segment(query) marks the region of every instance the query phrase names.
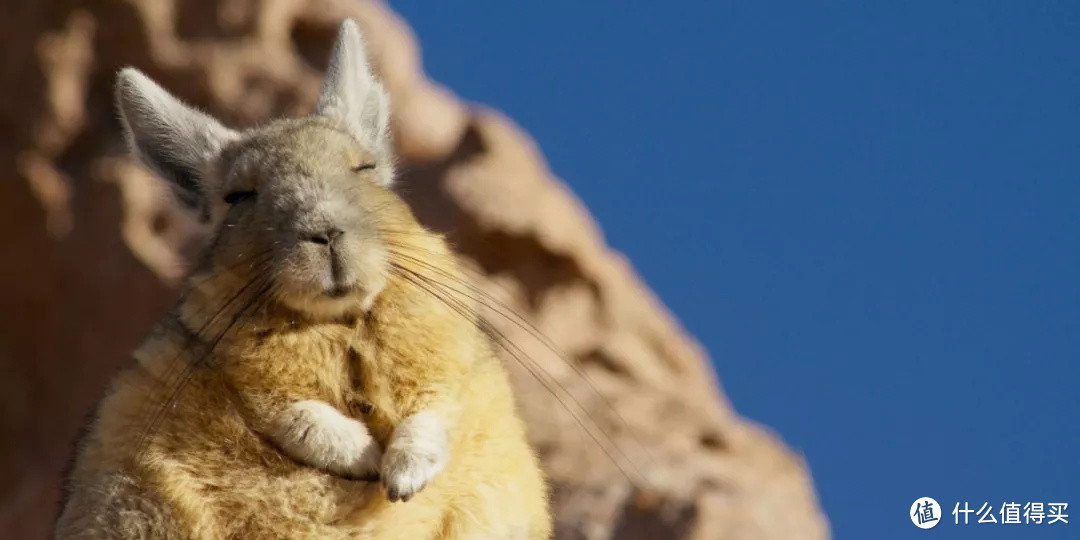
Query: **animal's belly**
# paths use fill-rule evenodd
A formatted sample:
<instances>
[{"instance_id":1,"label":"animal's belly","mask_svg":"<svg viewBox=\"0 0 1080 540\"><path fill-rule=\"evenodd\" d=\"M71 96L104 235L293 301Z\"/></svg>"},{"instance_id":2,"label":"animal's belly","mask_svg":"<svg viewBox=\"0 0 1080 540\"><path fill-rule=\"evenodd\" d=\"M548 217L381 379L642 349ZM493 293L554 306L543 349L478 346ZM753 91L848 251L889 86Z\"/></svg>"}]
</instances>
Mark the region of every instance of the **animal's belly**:
<instances>
[{"instance_id":1,"label":"animal's belly","mask_svg":"<svg viewBox=\"0 0 1080 540\"><path fill-rule=\"evenodd\" d=\"M178 407L171 418L162 424L150 454L139 461L152 485L165 487L167 501L200 527L213 529L215 534L202 536L259 537L348 537L357 531L345 524L347 516L354 515L378 494L378 484L341 478L301 464L286 456L248 426L239 414L225 404L216 404L203 399L200 408Z\"/></svg>"}]
</instances>

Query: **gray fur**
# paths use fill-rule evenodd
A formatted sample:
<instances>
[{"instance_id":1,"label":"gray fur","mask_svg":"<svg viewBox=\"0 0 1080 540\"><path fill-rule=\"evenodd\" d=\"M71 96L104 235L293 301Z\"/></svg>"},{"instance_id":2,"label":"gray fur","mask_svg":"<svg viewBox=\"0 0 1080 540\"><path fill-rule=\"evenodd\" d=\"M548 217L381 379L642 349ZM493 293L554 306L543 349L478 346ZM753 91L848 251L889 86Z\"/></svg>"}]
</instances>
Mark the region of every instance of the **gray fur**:
<instances>
[{"instance_id":1,"label":"gray fur","mask_svg":"<svg viewBox=\"0 0 1080 540\"><path fill-rule=\"evenodd\" d=\"M357 23L351 19L343 22L339 31L321 92L315 108L316 114L338 120L347 131L374 150L380 161L391 163L391 139L389 131L389 97L380 82L373 76L363 40ZM384 185L388 185L393 177L388 166L379 176Z\"/></svg>"},{"instance_id":2,"label":"gray fur","mask_svg":"<svg viewBox=\"0 0 1080 540\"><path fill-rule=\"evenodd\" d=\"M389 129L389 100L380 82L373 76L357 23L346 19L339 31L324 84L312 117L274 121L265 127L241 131L230 130L209 116L181 102L136 69L124 68L118 76L116 97L128 144L140 161L167 181L183 203L199 211L204 220L219 219L216 253L270 253L280 281L302 296L315 294L316 302L285 299L291 306L331 314L351 310L357 296L362 307L381 289L384 278L370 269L379 267L385 252L372 239L374 231L364 200L361 177L385 187L392 183L394 166ZM335 237L333 242L319 240L328 235Z\"/></svg>"},{"instance_id":3,"label":"gray fur","mask_svg":"<svg viewBox=\"0 0 1080 540\"><path fill-rule=\"evenodd\" d=\"M146 166L167 181L181 202L198 211L205 221L214 205L210 198L222 195L221 186L213 184L206 167L226 146L247 135L225 127L213 118L183 103L137 69L128 67L121 70L117 77L116 100L127 143L132 153ZM376 172L380 184L391 185L394 176L394 162L389 128L390 104L386 91L372 73L363 40L356 22L350 19L341 25L324 82L315 109L315 115L328 119L353 137L372 154L379 166Z\"/></svg>"},{"instance_id":4,"label":"gray fur","mask_svg":"<svg viewBox=\"0 0 1080 540\"><path fill-rule=\"evenodd\" d=\"M135 68L125 68L117 75L116 98L126 139L132 153L147 167L169 182L172 189L182 203L198 211L204 220L209 219L209 186L205 185L205 166L227 143L238 138L238 133L223 126L213 118L184 104Z\"/></svg>"}]
</instances>

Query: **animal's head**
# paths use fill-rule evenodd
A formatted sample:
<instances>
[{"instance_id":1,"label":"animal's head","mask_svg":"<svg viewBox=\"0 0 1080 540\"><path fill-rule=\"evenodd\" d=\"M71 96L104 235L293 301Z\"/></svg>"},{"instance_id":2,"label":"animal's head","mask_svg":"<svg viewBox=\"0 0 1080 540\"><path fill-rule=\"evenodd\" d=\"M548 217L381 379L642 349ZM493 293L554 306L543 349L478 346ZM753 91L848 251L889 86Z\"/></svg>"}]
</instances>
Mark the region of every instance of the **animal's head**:
<instances>
[{"instance_id":1,"label":"animal's head","mask_svg":"<svg viewBox=\"0 0 1080 540\"><path fill-rule=\"evenodd\" d=\"M117 100L129 146L138 159L166 181L182 202L216 225L217 233L203 264L210 273L232 273L245 282L259 278L274 284L273 296L289 307L316 317L331 317L365 310L386 284L386 247L379 234L380 212L397 201L388 189L393 177L393 159L388 128L389 104L386 92L371 71L357 24L350 20L342 24L314 115L304 118L279 120L262 127L245 131L234 130L184 104L134 68L122 69L117 80Z\"/></svg>"}]
</instances>

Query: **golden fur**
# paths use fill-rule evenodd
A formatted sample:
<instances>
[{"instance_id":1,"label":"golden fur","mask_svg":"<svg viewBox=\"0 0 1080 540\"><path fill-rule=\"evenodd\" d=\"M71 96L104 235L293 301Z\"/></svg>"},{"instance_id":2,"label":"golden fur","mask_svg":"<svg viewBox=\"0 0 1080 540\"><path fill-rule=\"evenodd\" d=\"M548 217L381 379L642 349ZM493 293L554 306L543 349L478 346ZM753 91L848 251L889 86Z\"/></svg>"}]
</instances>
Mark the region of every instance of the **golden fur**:
<instances>
[{"instance_id":1,"label":"golden fur","mask_svg":"<svg viewBox=\"0 0 1080 540\"><path fill-rule=\"evenodd\" d=\"M508 379L466 295L453 295L426 282L465 279L441 237L425 230L378 172L357 165L371 160L387 168L378 148L330 116L280 122L241 135L207 123L198 133L219 133L199 162L202 186L191 195L222 225L199 270L189 279L178 307L162 319L135 354L137 362L113 380L80 447L69 480L69 496L56 527L57 538L547 538L552 534L545 482L516 410ZM283 441L304 443L313 424L293 424L297 403L328 403L345 423L358 419L374 442L357 464L374 459L373 478L356 478L359 464L346 472L320 469L285 447ZM136 116L175 105L131 72L122 75L120 100L133 146L151 166L182 181L182 171L160 170L188 157L154 155ZM396 470L414 471L407 429L426 430L431 419L446 431L448 455L444 466L431 467L416 491L407 488L396 503L386 496ZM314 216L333 220L351 244L310 240L297 227ZM257 191L259 200L222 206L213 196L239 190ZM169 118L150 118L163 124L151 133L184 134ZM334 54L340 62L348 56L348 22ZM126 90L148 98L124 103ZM315 206L287 206L287 201L318 201ZM323 273L328 265L335 266L331 278L307 276ZM203 117L187 117L186 122L212 121ZM343 199L344 209L325 209Z\"/></svg>"}]
</instances>

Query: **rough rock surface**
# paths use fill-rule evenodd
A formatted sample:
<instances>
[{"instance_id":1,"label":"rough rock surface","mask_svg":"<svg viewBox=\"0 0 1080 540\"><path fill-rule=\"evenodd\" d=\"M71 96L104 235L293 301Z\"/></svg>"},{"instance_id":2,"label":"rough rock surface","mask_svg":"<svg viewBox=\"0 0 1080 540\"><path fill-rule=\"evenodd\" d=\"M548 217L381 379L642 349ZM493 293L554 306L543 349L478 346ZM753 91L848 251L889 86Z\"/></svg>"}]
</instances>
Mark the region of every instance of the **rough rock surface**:
<instances>
[{"instance_id":1,"label":"rough rock surface","mask_svg":"<svg viewBox=\"0 0 1080 540\"><path fill-rule=\"evenodd\" d=\"M382 3L353 0L191 0L182 3L171 0L44 0L9 4L0 20L0 79L5 83L0 108L0 216L2 272L0 299L0 528L6 538L46 537L57 506L60 475L78 429L103 387L174 294L171 288L206 234L184 213L175 209L152 178L124 157L110 99L113 74L123 65L136 65L175 92L234 125L247 125L276 115L305 113L312 104L337 23L345 16L355 16L363 26L395 105L394 128L403 165L400 183L424 222L449 234L462 254L475 263L481 285L542 330L571 363L559 359L525 330L492 313L501 331L555 378L566 408L513 358L508 356L532 435L552 479L560 538L821 538L829 534L804 463L768 432L737 417L723 398L703 351L678 325L620 255L609 250L585 208L549 170L531 140L499 113L464 104L423 75L416 42L407 26ZM609 451L637 481L636 488L574 418L577 402L616 443Z\"/></svg>"}]
</instances>

